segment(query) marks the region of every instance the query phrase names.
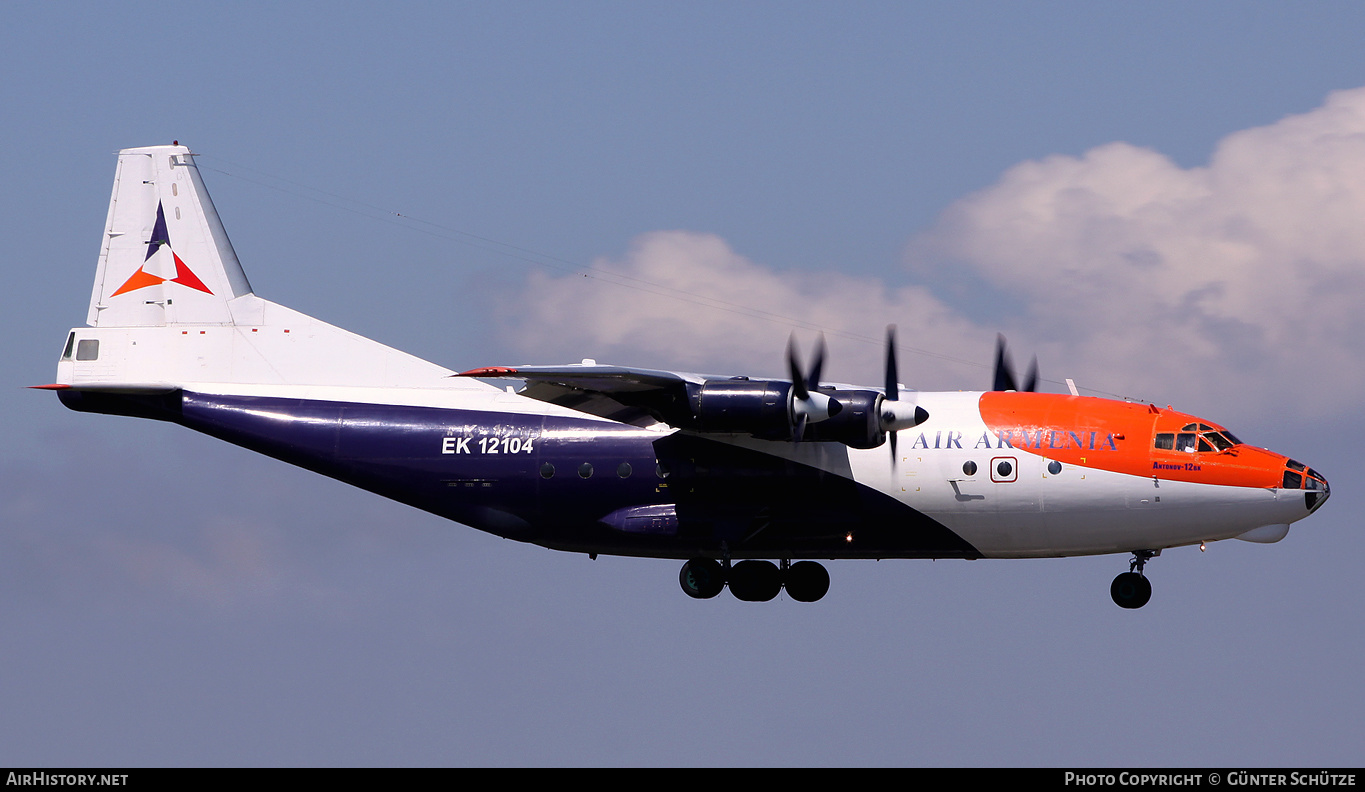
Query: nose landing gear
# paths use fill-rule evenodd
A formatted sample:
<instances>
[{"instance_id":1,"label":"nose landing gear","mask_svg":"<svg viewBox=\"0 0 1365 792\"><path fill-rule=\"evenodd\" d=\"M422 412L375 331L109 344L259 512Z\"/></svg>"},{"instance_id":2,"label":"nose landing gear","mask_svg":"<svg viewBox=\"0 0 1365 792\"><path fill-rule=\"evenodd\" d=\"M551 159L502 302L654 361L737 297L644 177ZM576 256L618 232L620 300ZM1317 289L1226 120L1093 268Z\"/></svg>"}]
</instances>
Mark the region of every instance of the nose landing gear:
<instances>
[{"instance_id":1,"label":"nose landing gear","mask_svg":"<svg viewBox=\"0 0 1365 792\"><path fill-rule=\"evenodd\" d=\"M1152 589L1150 582L1144 577L1143 570L1147 561L1158 555L1160 551L1139 550L1133 552L1134 557L1130 564L1130 571L1118 575L1111 584L1111 597L1116 604L1127 609L1135 609L1143 607L1150 600Z\"/></svg>"},{"instance_id":2,"label":"nose landing gear","mask_svg":"<svg viewBox=\"0 0 1365 792\"><path fill-rule=\"evenodd\" d=\"M742 601L767 601L776 597L784 588L792 599L801 602L816 602L827 593L830 582L828 573L821 564L811 561L799 561L793 564L783 559L780 568L771 562L760 560L744 560L731 566L727 561L724 565L711 558L694 558L684 564L679 573L680 586L687 595L696 599L708 599L716 596L728 585L733 595Z\"/></svg>"}]
</instances>

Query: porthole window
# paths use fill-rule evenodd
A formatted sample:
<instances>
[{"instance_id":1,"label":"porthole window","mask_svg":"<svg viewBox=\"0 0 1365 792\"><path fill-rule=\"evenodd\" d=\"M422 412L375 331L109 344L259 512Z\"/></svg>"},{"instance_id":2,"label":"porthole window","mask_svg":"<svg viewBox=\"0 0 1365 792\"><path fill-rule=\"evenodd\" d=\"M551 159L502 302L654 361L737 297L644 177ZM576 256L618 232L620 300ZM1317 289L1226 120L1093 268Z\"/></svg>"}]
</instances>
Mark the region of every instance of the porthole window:
<instances>
[{"instance_id":1,"label":"porthole window","mask_svg":"<svg viewBox=\"0 0 1365 792\"><path fill-rule=\"evenodd\" d=\"M579 476L584 479L589 479L593 474L593 467L590 463L586 463L581 464L578 470Z\"/></svg>"},{"instance_id":2,"label":"porthole window","mask_svg":"<svg viewBox=\"0 0 1365 792\"><path fill-rule=\"evenodd\" d=\"M1062 469L1062 464L1058 461L1054 460L1049 462L1047 469L1051 475L1058 475Z\"/></svg>"},{"instance_id":3,"label":"porthole window","mask_svg":"<svg viewBox=\"0 0 1365 792\"><path fill-rule=\"evenodd\" d=\"M656 467L656 475L661 479L667 479L672 472L661 462L659 462Z\"/></svg>"},{"instance_id":4,"label":"porthole window","mask_svg":"<svg viewBox=\"0 0 1365 792\"><path fill-rule=\"evenodd\" d=\"M630 477L632 473L632 466L627 462L623 462L617 467L617 476L623 479Z\"/></svg>"},{"instance_id":5,"label":"porthole window","mask_svg":"<svg viewBox=\"0 0 1365 792\"><path fill-rule=\"evenodd\" d=\"M997 475L1002 478L1007 478L1013 473L1013 465L1008 461L1001 460L997 465L996 468Z\"/></svg>"},{"instance_id":6,"label":"porthole window","mask_svg":"<svg viewBox=\"0 0 1365 792\"><path fill-rule=\"evenodd\" d=\"M542 478L549 479L553 477L555 472L555 467L549 462L542 464L539 471Z\"/></svg>"},{"instance_id":7,"label":"porthole window","mask_svg":"<svg viewBox=\"0 0 1365 792\"><path fill-rule=\"evenodd\" d=\"M968 476L974 476L976 473L978 468L976 462L968 460L964 463L962 469L964 474Z\"/></svg>"}]
</instances>

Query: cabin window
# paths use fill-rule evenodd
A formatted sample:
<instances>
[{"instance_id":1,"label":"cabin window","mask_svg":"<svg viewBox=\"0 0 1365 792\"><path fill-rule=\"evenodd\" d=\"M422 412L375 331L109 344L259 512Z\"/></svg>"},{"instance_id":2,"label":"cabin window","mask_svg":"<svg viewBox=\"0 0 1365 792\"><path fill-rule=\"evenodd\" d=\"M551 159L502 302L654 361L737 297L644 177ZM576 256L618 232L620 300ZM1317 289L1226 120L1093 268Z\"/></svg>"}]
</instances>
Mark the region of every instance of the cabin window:
<instances>
[{"instance_id":1,"label":"cabin window","mask_svg":"<svg viewBox=\"0 0 1365 792\"><path fill-rule=\"evenodd\" d=\"M1047 469L1051 475L1059 475L1062 469L1062 464L1058 461L1054 460L1049 462Z\"/></svg>"},{"instance_id":2,"label":"cabin window","mask_svg":"<svg viewBox=\"0 0 1365 792\"><path fill-rule=\"evenodd\" d=\"M579 466L578 473L582 479L589 479L593 474L593 466L589 463L585 462Z\"/></svg>"},{"instance_id":3,"label":"cabin window","mask_svg":"<svg viewBox=\"0 0 1365 792\"><path fill-rule=\"evenodd\" d=\"M975 462L969 460L963 464L963 473L968 476L974 476L978 468Z\"/></svg>"},{"instance_id":4,"label":"cabin window","mask_svg":"<svg viewBox=\"0 0 1365 792\"><path fill-rule=\"evenodd\" d=\"M549 479L553 477L555 473L555 469L552 463L546 463L542 464L539 471L542 478Z\"/></svg>"},{"instance_id":5,"label":"cabin window","mask_svg":"<svg viewBox=\"0 0 1365 792\"><path fill-rule=\"evenodd\" d=\"M630 477L632 473L632 466L627 462L623 462L617 467L617 476L623 479Z\"/></svg>"},{"instance_id":6,"label":"cabin window","mask_svg":"<svg viewBox=\"0 0 1365 792\"><path fill-rule=\"evenodd\" d=\"M81 361L88 361L97 360L99 356L99 339L83 339L78 342L76 349L76 360Z\"/></svg>"}]
</instances>

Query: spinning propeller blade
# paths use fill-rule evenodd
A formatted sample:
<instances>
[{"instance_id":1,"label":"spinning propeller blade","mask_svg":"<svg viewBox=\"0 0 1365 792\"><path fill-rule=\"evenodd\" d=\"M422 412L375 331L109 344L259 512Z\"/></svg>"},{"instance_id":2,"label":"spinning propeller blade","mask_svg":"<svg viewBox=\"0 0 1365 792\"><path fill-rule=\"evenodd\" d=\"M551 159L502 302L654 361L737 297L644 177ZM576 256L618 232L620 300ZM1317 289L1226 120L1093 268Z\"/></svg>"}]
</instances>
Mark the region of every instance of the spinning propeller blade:
<instances>
[{"instance_id":1,"label":"spinning propeller blade","mask_svg":"<svg viewBox=\"0 0 1365 792\"><path fill-rule=\"evenodd\" d=\"M793 429L793 439L798 442L803 438L806 424L826 420L838 414L842 409L840 402L818 391L826 348L823 335L819 337L810 369L808 374L802 375L794 332L789 340L787 360L792 383L790 412Z\"/></svg>"},{"instance_id":2,"label":"spinning propeller blade","mask_svg":"<svg viewBox=\"0 0 1365 792\"><path fill-rule=\"evenodd\" d=\"M896 328L894 324L887 327L885 378L885 388L879 411L880 427L888 436L893 472L897 462L897 432L902 429L912 427L926 421L930 415L922 407L901 401L899 396L898 371L896 352Z\"/></svg>"},{"instance_id":3,"label":"spinning propeller blade","mask_svg":"<svg viewBox=\"0 0 1365 792\"><path fill-rule=\"evenodd\" d=\"M1037 356L1033 357L1022 387L1018 386L1013 367L1006 348L1006 342L1003 334L998 334L993 386L992 390L999 391L1035 392L1038 380L1038 367Z\"/></svg>"}]
</instances>

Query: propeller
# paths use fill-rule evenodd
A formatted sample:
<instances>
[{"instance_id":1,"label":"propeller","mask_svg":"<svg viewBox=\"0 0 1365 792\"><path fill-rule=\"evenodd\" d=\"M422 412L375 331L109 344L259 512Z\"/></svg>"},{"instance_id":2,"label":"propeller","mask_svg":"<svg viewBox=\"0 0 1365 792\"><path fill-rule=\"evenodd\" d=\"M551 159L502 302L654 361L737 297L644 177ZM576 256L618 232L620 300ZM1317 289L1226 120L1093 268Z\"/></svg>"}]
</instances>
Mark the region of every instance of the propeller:
<instances>
[{"instance_id":1,"label":"propeller","mask_svg":"<svg viewBox=\"0 0 1365 792\"><path fill-rule=\"evenodd\" d=\"M1022 387L1018 387L1012 364L1006 348L1006 342L1003 334L998 334L993 386L992 391L1008 391L1035 392L1038 379L1038 364L1036 355L1032 359Z\"/></svg>"},{"instance_id":2,"label":"propeller","mask_svg":"<svg viewBox=\"0 0 1365 792\"><path fill-rule=\"evenodd\" d=\"M790 414L793 422L793 439L798 442L802 439L807 423L814 423L826 420L840 413L843 407L839 401L817 391L825 354L825 344L823 335L819 336L808 375L803 375L800 367L794 332L789 340L787 355L792 387Z\"/></svg>"},{"instance_id":3,"label":"propeller","mask_svg":"<svg viewBox=\"0 0 1365 792\"><path fill-rule=\"evenodd\" d=\"M896 327L893 323L887 329L885 379L884 397L880 403L880 423L882 431L887 432L893 469L896 465L897 432L901 429L912 427L921 423L928 419L928 413L920 406L902 402L899 398L899 390L896 351Z\"/></svg>"}]
</instances>

